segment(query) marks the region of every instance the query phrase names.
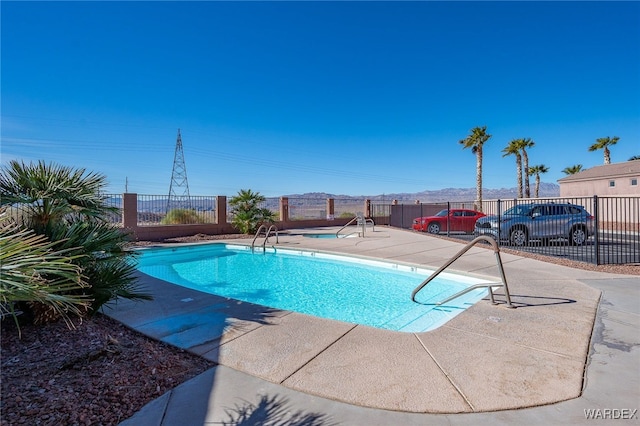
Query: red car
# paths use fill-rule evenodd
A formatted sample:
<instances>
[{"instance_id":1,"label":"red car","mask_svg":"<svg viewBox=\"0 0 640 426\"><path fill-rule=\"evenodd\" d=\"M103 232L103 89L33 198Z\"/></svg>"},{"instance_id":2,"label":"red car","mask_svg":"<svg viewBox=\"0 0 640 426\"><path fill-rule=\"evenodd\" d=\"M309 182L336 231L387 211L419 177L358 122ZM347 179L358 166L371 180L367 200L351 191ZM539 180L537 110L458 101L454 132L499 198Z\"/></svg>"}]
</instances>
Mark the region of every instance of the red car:
<instances>
[{"instance_id":1,"label":"red car","mask_svg":"<svg viewBox=\"0 0 640 426\"><path fill-rule=\"evenodd\" d=\"M447 231L449 225L449 231L458 232L473 233L476 219L486 216L484 213L473 210L463 209L453 209L449 210L445 209L432 216L414 218L412 228L415 230L437 234L443 231Z\"/></svg>"}]
</instances>

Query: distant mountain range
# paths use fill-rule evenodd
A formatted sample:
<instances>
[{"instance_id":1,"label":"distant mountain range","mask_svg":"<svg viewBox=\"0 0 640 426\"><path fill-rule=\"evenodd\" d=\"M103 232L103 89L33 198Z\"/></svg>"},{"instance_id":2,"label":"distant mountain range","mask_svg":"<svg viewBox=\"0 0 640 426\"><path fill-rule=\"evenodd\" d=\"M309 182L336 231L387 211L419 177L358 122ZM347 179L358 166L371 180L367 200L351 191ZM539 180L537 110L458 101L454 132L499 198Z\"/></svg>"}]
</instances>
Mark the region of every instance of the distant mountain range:
<instances>
[{"instance_id":1,"label":"distant mountain range","mask_svg":"<svg viewBox=\"0 0 640 426\"><path fill-rule=\"evenodd\" d=\"M413 193L393 193L373 195L361 195L357 196L341 195L319 192L283 195L289 198L289 206L300 206L306 204L304 200L325 200L329 198L334 198L337 205L360 203L364 199L380 202L384 201L389 203L393 200L403 203L413 203L417 200L423 203L474 201L476 194L476 188L448 188L439 190L429 190ZM167 198L160 198L143 196L138 198L138 212L165 213L167 205ZM516 187L495 189L483 188L483 199L487 200L496 199L510 199L518 197ZM193 208L200 211L210 211L215 209L215 197L192 197ZM560 193L559 185L550 183L540 183L539 197L558 197ZM277 210L279 197L267 197L264 207ZM109 205L120 208L123 200L119 197L107 199ZM531 185L532 196L535 189L535 185Z\"/></svg>"},{"instance_id":2,"label":"distant mountain range","mask_svg":"<svg viewBox=\"0 0 640 426\"><path fill-rule=\"evenodd\" d=\"M365 198L375 201L386 201L397 200L400 202L414 202L417 200L424 203L442 202L451 201L473 201L476 196L476 187L472 188L448 188L437 190L429 190L413 193L394 193L374 195L363 195L359 196L339 195L327 193L314 193L294 194L286 195L286 197L293 198L322 199L331 198L343 200L350 199L361 199ZM508 199L517 197L517 188L503 188L497 189L483 188L483 199ZM560 188L557 184L541 182L539 190L539 197L558 197L560 194ZM531 195L533 196L535 189L535 184L531 184Z\"/></svg>"}]
</instances>

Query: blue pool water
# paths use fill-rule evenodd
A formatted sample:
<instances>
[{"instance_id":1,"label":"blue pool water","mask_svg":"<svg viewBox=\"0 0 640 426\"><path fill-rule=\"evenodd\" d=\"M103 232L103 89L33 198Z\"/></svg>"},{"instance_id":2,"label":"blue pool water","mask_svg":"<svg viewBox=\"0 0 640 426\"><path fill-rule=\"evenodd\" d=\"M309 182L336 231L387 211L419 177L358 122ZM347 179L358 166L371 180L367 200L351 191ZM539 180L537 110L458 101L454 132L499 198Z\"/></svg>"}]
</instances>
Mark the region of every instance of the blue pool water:
<instances>
[{"instance_id":1,"label":"blue pool water","mask_svg":"<svg viewBox=\"0 0 640 426\"><path fill-rule=\"evenodd\" d=\"M483 289L473 291L447 305L436 306L432 304L473 284L480 283L478 279L450 274L443 274L427 285L417 296L418 303L411 302L411 292L434 271L424 269L351 257L287 249L256 250L254 254L249 247L216 243L206 245L144 249L138 259L138 269L145 274L176 284L208 293L283 310L288 310L321 317L404 332L421 332L437 328L482 298L487 292Z\"/></svg>"}]
</instances>

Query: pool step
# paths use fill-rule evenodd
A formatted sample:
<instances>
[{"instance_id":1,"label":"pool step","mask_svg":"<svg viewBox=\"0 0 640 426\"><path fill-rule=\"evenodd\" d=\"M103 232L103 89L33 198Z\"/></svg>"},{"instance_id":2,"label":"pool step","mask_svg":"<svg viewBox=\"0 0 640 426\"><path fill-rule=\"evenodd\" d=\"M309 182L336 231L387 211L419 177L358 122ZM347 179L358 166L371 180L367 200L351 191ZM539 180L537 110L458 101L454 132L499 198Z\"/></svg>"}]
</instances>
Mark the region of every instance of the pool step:
<instances>
[{"instance_id":1,"label":"pool step","mask_svg":"<svg viewBox=\"0 0 640 426\"><path fill-rule=\"evenodd\" d=\"M468 293L444 305L429 305L417 304L411 309L392 319L381 325L381 327L387 328L404 332L424 332L434 329L448 321L475 303L487 294L486 290L480 289L479 290ZM437 300L443 300L451 294L445 294L439 295Z\"/></svg>"}]
</instances>

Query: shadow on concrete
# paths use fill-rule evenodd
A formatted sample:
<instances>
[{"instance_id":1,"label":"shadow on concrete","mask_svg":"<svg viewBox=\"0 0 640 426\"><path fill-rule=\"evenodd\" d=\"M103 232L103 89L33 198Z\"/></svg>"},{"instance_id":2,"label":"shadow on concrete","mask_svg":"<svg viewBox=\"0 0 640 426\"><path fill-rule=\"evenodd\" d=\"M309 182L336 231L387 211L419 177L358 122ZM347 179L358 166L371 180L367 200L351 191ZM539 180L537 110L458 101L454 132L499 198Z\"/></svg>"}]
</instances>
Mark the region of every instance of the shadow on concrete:
<instances>
[{"instance_id":1,"label":"shadow on concrete","mask_svg":"<svg viewBox=\"0 0 640 426\"><path fill-rule=\"evenodd\" d=\"M199 355L219 365L219 348L224 342L250 332L259 327L271 325L288 312L205 293L170 283L139 272L140 283L150 289L154 299L150 301L134 301L121 298L105 307L104 313L126 325L152 338ZM150 403L128 420L124 421L123 425L149 425L194 424L203 424L207 416L209 404L214 404L221 389L214 387L218 368L214 367L190 381L171 390ZM255 405L237 406L237 418L246 423L228 423L231 424L252 424L247 422L259 415L273 420L269 424L321 425L326 420L318 415L299 412L287 414L298 423L279 423L275 417L292 410L279 398L266 398ZM180 413L182 418L174 418L172 413Z\"/></svg>"},{"instance_id":2,"label":"shadow on concrete","mask_svg":"<svg viewBox=\"0 0 640 426\"><path fill-rule=\"evenodd\" d=\"M576 303L576 300L564 298L537 296L514 295L515 294L510 294L512 305L518 308L542 306L560 305L563 304ZM502 300L495 299L497 305L506 305L506 298L505 294L495 293L494 291L494 296L502 298ZM537 302L526 303L520 299L527 299L536 300ZM489 297L482 299L489 302Z\"/></svg>"},{"instance_id":3,"label":"shadow on concrete","mask_svg":"<svg viewBox=\"0 0 640 426\"><path fill-rule=\"evenodd\" d=\"M259 401L255 404L245 400L231 408L225 408L228 419L221 421L221 425L246 426L261 425L286 426L333 426L339 424L331 419L331 417L325 414L307 412L300 410L296 410L291 406L285 397L262 395Z\"/></svg>"}]
</instances>

